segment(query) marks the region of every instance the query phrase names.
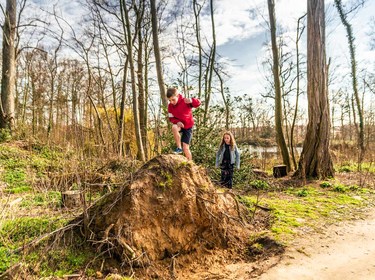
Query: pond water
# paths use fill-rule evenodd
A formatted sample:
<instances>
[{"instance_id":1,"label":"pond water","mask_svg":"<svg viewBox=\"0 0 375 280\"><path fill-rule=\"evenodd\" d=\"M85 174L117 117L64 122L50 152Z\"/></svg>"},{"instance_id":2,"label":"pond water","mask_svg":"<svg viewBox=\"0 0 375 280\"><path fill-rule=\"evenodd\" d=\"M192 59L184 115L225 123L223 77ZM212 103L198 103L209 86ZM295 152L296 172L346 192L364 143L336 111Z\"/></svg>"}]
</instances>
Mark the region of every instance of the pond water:
<instances>
[{"instance_id":1,"label":"pond water","mask_svg":"<svg viewBox=\"0 0 375 280\"><path fill-rule=\"evenodd\" d=\"M276 157L278 153L278 147L276 146L264 147L260 146L248 145L241 145L240 150L243 152L247 152L254 156L254 157L261 158L265 158ZM296 151L299 155L302 151L302 147L296 147Z\"/></svg>"}]
</instances>

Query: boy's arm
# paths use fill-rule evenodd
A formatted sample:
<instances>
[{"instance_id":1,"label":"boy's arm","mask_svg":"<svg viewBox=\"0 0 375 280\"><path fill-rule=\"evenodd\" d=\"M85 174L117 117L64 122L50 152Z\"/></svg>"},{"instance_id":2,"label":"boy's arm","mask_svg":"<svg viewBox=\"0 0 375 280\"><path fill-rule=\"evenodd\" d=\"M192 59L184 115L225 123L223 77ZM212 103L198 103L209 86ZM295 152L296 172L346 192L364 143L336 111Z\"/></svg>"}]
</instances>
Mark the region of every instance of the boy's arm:
<instances>
[{"instance_id":1,"label":"boy's arm","mask_svg":"<svg viewBox=\"0 0 375 280\"><path fill-rule=\"evenodd\" d=\"M195 98L191 98L192 103L191 101L191 103L192 107L196 108L200 106L201 105L201 101L199 99Z\"/></svg>"},{"instance_id":2,"label":"boy's arm","mask_svg":"<svg viewBox=\"0 0 375 280\"><path fill-rule=\"evenodd\" d=\"M180 122L180 120L176 118L175 118L173 114L168 112L168 116L171 123L176 124L179 122Z\"/></svg>"}]
</instances>

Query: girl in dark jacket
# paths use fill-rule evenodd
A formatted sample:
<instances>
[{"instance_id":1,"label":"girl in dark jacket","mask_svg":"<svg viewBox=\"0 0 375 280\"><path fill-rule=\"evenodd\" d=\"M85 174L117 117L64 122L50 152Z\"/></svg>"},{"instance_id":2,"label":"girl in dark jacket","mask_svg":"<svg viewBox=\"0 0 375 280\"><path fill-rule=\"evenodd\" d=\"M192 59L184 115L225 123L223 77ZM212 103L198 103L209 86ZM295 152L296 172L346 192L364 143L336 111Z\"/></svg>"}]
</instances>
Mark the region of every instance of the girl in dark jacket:
<instances>
[{"instance_id":1,"label":"girl in dark jacket","mask_svg":"<svg viewBox=\"0 0 375 280\"><path fill-rule=\"evenodd\" d=\"M233 180L234 166L238 169L240 168L240 154L238 149L233 135L231 132L227 131L228 132L224 132L221 143L218 150L216 154L216 161L215 166L221 168L221 182L220 180L221 185L231 189L233 185Z\"/></svg>"}]
</instances>

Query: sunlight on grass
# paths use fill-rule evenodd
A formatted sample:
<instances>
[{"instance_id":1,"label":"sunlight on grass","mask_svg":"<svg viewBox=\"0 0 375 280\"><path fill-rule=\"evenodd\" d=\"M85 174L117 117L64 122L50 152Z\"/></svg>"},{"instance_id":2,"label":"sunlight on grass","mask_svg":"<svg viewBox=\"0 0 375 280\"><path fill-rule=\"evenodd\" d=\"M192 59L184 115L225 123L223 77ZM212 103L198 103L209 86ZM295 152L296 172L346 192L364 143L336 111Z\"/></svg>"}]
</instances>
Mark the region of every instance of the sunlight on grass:
<instances>
[{"instance_id":1,"label":"sunlight on grass","mask_svg":"<svg viewBox=\"0 0 375 280\"><path fill-rule=\"evenodd\" d=\"M298 232L301 227L309 227L313 230L325 224L330 224L348 218L362 206L366 206L366 201L365 197L374 194L364 192L360 189L353 190L349 187L340 185L340 192L333 187L328 189L320 187L306 186L302 188L290 188L283 193L279 192L272 192L263 194L257 204L267 207L271 209L272 219L272 224L270 229L275 238L279 240L286 241L291 240ZM255 194L251 196L241 196L240 201L253 212L257 198Z\"/></svg>"}]
</instances>

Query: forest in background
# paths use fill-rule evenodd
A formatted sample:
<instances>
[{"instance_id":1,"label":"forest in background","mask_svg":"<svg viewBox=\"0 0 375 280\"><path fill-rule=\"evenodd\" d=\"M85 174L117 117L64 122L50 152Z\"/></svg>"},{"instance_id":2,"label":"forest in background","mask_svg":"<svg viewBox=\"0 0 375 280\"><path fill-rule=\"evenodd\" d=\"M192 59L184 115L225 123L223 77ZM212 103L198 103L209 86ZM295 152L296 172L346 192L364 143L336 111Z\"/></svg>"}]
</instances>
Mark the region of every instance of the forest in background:
<instances>
[{"instance_id":1,"label":"forest in background","mask_svg":"<svg viewBox=\"0 0 375 280\"><path fill-rule=\"evenodd\" d=\"M250 92L240 95L233 91L228 64L222 60L217 50L215 27L215 1L157 1L78 1L83 15L78 25L71 25L67 16L56 8L48 10L38 8L38 4L31 1L12 1L2 7L5 14L12 6L15 17L10 29L13 38L14 66L13 86L8 86L5 72L9 64L4 62L6 43L3 47L3 71L2 88L3 114L2 128L10 129L14 139L31 138L46 144L72 148L83 156L128 158L146 160L172 148L165 115L165 86L176 86L186 95L200 98L204 104L194 112L196 123L192 147L196 162L203 163L204 156L199 155L214 152L223 129L232 130L240 143L247 143L280 145L276 139L277 135L283 134L289 156L294 162L292 170L297 168L298 154L294 153L296 145L302 145L306 135L307 112L306 103L307 81L306 50L301 51L301 40L306 34L306 14L298 19L298 29L288 31L295 34L295 39L283 36L283 32L275 27L275 45L267 44L267 54L261 64L264 80L264 89L260 92ZM334 147L366 147L370 154L373 149L375 121L373 106L375 75L372 66L354 61L356 81L352 79L353 71L340 78L338 69L331 69L328 60L328 91L330 110L330 136ZM364 8L366 1L357 1L343 6L341 1L337 1L344 9L344 19L354 16L357 11ZM271 52L277 47L279 80L276 87L273 72L275 59ZM7 22L3 13L3 42L9 42L6 28ZM277 22L277 4L275 18L268 20L264 18L266 31L272 21ZM209 21L211 25L209 32L201 27L201 21ZM10 130L3 130L2 139L8 138ZM368 34L368 45L374 41L374 34ZM353 90L351 83L357 85ZM259 12L255 6L253 12Z\"/></svg>"}]
</instances>

